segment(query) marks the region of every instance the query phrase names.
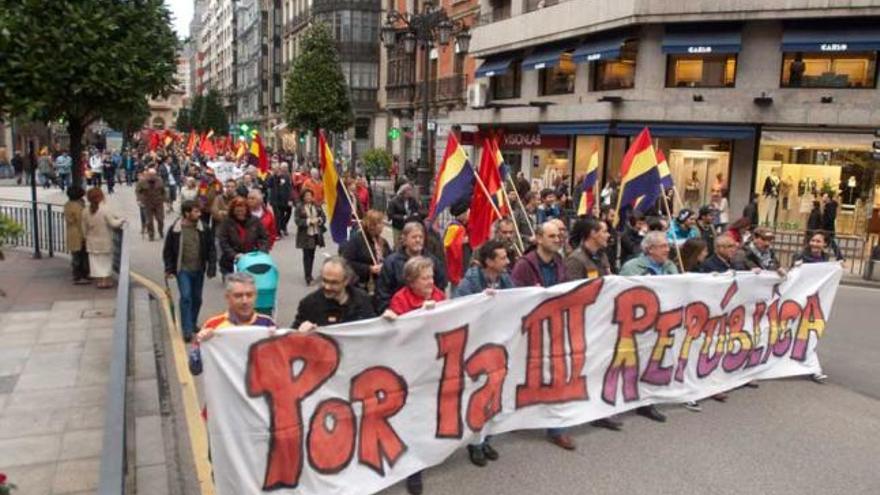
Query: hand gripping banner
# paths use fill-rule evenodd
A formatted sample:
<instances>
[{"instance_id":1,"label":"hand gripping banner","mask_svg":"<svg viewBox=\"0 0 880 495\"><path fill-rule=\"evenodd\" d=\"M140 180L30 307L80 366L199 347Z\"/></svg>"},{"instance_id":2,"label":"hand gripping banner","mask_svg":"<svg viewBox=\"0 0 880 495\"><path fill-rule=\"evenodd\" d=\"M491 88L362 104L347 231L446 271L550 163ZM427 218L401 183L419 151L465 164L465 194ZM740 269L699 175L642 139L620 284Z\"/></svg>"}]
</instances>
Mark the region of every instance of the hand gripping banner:
<instances>
[{"instance_id":1,"label":"hand gripping banner","mask_svg":"<svg viewBox=\"0 0 880 495\"><path fill-rule=\"evenodd\" d=\"M270 491L282 494L371 494L415 472L437 464L483 434L581 424L649 404L676 403L700 399L753 381L821 372L816 347L824 332L842 273L839 264L827 263L798 267L782 280L776 273L619 277L569 283L549 288L521 288L453 300L405 315L393 322L378 319L324 328L318 333L270 333L267 329L239 328L223 330L203 345L208 423L216 489L219 495L259 494Z\"/></svg>"}]
</instances>

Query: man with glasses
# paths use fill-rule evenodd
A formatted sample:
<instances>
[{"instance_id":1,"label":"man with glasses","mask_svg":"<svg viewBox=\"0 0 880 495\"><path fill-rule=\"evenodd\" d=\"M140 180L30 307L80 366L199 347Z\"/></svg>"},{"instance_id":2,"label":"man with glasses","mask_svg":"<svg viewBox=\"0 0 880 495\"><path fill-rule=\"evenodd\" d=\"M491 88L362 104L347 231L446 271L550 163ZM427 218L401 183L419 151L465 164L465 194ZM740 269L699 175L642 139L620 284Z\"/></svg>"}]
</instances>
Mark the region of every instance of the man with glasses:
<instances>
[{"instance_id":1,"label":"man with glasses","mask_svg":"<svg viewBox=\"0 0 880 495\"><path fill-rule=\"evenodd\" d=\"M312 331L319 327L368 319L376 316L370 296L364 291L352 285L355 277L354 273L345 259L337 255L326 259L321 270L321 288L311 293L300 301L295 319L291 327L301 332L307 332Z\"/></svg>"},{"instance_id":2,"label":"man with glasses","mask_svg":"<svg viewBox=\"0 0 880 495\"><path fill-rule=\"evenodd\" d=\"M772 247L774 236L773 232L767 228L759 227L754 230L751 241L742 246L736 253L733 259L733 264L734 269L743 271L747 270L756 271L767 270L780 272L780 274L786 273L781 266Z\"/></svg>"},{"instance_id":3,"label":"man with glasses","mask_svg":"<svg viewBox=\"0 0 880 495\"><path fill-rule=\"evenodd\" d=\"M703 262L699 267L700 273L721 273L733 270L733 260L738 248L736 241L729 234L722 234L715 239L714 246L714 253Z\"/></svg>"},{"instance_id":4,"label":"man with glasses","mask_svg":"<svg viewBox=\"0 0 880 495\"><path fill-rule=\"evenodd\" d=\"M666 234L661 231L649 231L644 237L641 244L642 254L630 260L624 264L620 272L620 276L649 276L678 274L678 270L673 262L669 260L670 244ZM658 422L666 422L666 416L653 405L638 407L636 413Z\"/></svg>"}]
</instances>

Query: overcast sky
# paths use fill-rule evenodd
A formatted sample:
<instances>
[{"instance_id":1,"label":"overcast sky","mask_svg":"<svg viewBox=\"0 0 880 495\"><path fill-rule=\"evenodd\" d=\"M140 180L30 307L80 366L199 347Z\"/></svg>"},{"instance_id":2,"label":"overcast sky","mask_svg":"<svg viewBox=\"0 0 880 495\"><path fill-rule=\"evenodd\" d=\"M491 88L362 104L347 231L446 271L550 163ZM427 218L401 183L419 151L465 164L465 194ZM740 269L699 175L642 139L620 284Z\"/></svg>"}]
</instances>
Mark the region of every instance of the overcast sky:
<instances>
[{"instance_id":1,"label":"overcast sky","mask_svg":"<svg viewBox=\"0 0 880 495\"><path fill-rule=\"evenodd\" d=\"M173 27L179 38L184 39L189 35L189 24L193 15L193 0L164 0L171 12L173 21Z\"/></svg>"}]
</instances>

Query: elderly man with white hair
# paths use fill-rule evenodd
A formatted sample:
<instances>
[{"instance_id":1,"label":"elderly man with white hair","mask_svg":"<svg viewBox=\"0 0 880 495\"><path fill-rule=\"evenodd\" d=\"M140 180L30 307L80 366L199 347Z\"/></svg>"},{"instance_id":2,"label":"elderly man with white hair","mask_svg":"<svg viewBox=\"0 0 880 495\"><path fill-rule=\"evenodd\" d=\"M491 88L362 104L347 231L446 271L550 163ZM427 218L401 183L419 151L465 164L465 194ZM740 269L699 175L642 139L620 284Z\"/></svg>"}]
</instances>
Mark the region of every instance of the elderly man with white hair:
<instances>
[{"instance_id":1,"label":"elderly man with white hair","mask_svg":"<svg viewBox=\"0 0 880 495\"><path fill-rule=\"evenodd\" d=\"M679 273L674 263L669 260L670 245L665 232L659 231L650 231L644 237L641 244L642 252L639 256L628 261L621 267L620 276L638 276L673 275ZM666 422L666 417L654 405L638 407L636 413L658 422Z\"/></svg>"},{"instance_id":2,"label":"elderly man with white hair","mask_svg":"<svg viewBox=\"0 0 880 495\"><path fill-rule=\"evenodd\" d=\"M271 250L275 242L278 238L275 216L271 208L265 204L263 194L259 189L252 189L248 192L247 199L248 208L251 215L259 220L268 234L268 250Z\"/></svg>"}]
</instances>

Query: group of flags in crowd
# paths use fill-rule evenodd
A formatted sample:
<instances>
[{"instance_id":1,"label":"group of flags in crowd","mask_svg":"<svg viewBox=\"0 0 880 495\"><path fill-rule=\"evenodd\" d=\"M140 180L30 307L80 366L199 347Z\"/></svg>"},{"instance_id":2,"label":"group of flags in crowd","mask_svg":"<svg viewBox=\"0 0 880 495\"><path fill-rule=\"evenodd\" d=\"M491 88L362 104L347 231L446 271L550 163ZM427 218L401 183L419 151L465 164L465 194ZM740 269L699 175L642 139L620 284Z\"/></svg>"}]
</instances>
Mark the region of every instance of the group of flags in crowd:
<instances>
[{"instance_id":1,"label":"group of flags in crowd","mask_svg":"<svg viewBox=\"0 0 880 495\"><path fill-rule=\"evenodd\" d=\"M181 143L186 139L185 151L189 156L197 152L204 157L212 159L229 154L233 155L236 162L246 157L249 162L258 168L261 174L268 172L269 164L269 158L259 133L254 133L250 142L243 138L236 141L231 135L214 137L214 131L198 133L191 130L187 138L185 133L180 133L167 129L163 131L145 130L142 138L147 144L149 151L155 151L160 148L165 149L175 143Z\"/></svg>"},{"instance_id":2,"label":"group of flags in crowd","mask_svg":"<svg viewBox=\"0 0 880 495\"><path fill-rule=\"evenodd\" d=\"M466 226L455 222L445 231L444 242L449 254L459 252L466 232L469 244L474 250L490 237L491 226L494 221L511 213L510 206L505 194L504 182L509 178L509 169L505 164L496 139L491 137L484 138L481 163L477 173L472 167L466 153L454 135L450 133L444 158L435 181L429 216L432 220L445 209L470 198L470 210ZM654 148L649 128L644 128L633 142L623 158L621 165L621 180L616 208L618 219L623 219L633 210L644 212L653 207L673 186L673 180L663 151ZM577 215L587 215L596 204L599 172L599 149L594 145L585 174L580 186ZM453 259L449 264L451 269L455 264Z\"/></svg>"}]
</instances>

